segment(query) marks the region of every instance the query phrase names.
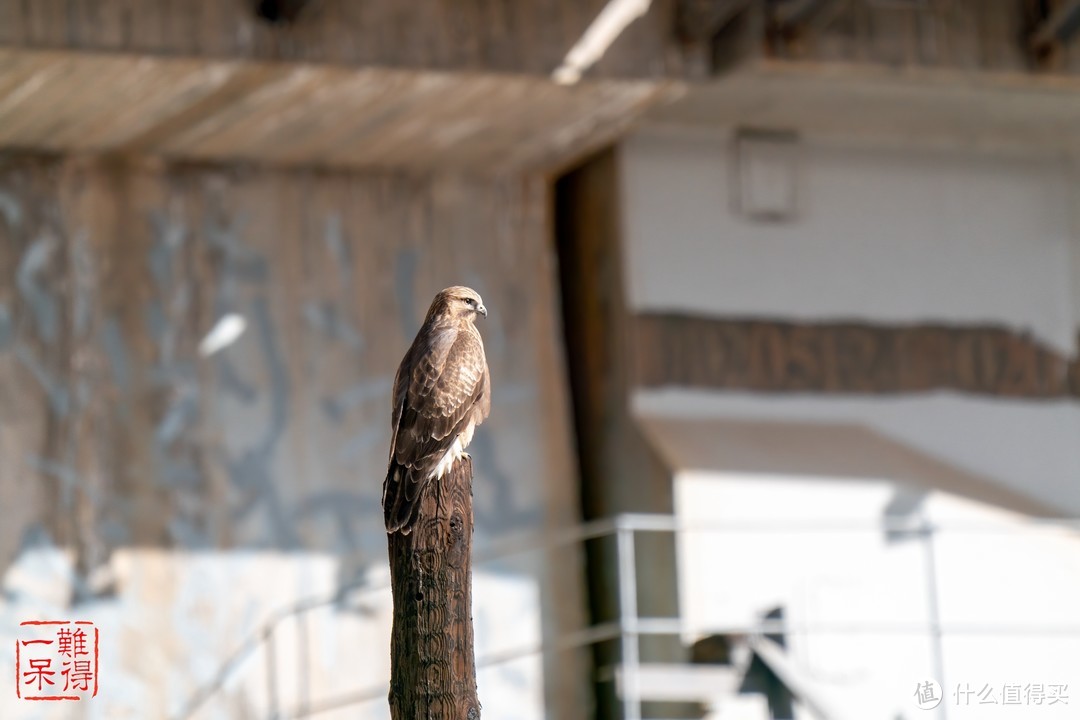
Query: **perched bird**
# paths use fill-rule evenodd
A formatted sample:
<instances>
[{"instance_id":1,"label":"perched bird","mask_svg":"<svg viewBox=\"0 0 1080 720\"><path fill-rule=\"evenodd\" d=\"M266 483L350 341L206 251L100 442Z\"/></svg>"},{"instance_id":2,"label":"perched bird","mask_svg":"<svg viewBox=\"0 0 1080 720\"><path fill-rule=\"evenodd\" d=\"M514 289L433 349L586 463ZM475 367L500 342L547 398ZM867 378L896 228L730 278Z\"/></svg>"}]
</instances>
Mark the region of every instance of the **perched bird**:
<instances>
[{"instance_id":1,"label":"perched bird","mask_svg":"<svg viewBox=\"0 0 1080 720\"><path fill-rule=\"evenodd\" d=\"M388 467L383 487L382 501L387 532L408 534L414 525L423 489L430 481L445 475L464 454L476 427L488 416L490 408L490 378L481 336L474 323L478 314L487 317L487 311L479 294L467 287L455 286L439 292L434 298L422 326L399 366L394 382L391 439Z\"/></svg>"}]
</instances>

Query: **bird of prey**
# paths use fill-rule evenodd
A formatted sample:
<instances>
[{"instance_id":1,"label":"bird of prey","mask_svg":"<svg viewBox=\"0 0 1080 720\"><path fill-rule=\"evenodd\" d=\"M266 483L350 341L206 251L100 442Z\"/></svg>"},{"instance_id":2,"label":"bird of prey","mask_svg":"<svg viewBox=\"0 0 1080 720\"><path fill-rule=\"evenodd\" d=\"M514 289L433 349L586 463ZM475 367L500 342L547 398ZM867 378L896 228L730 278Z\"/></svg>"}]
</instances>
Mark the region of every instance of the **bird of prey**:
<instances>
[{"instance_id":1,"label":"bird of prey","mask_svg":"<svg viewBox=\"0 0 1080 720\"><path fill-rule=\"evenodd\" d=\"M390 452L382 499L386 532L408 534L414 525L423 490L429 482L446 474L465 453L476 426L487 417L490 409L490 379L482 339L474 323L478 314L487 317L487 311L479 294L467 287L455 286L439 292L433 300L422 326L399 366L394 382Z\"/></svg>"}]
</instances>

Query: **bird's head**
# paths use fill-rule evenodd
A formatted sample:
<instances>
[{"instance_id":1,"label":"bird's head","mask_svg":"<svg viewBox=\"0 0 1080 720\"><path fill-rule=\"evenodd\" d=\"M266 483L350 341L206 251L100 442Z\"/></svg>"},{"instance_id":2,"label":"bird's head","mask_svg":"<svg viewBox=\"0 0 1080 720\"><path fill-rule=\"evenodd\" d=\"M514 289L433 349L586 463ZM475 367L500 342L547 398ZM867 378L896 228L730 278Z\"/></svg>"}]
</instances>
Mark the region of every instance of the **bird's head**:
<instances>
[{"instance_id":1,"label":"bird's head","mask_svg":"<svg viewBox=\"0 0 1080 720\"><path fill-rule=\"evenodd\" d=\"M475 321L477 314L487 317L487 310L480 295L473 289L462 286L454 286L443 290L437 294L429 311L429 315L436 314Z\"/></svg>"}]
</instances>

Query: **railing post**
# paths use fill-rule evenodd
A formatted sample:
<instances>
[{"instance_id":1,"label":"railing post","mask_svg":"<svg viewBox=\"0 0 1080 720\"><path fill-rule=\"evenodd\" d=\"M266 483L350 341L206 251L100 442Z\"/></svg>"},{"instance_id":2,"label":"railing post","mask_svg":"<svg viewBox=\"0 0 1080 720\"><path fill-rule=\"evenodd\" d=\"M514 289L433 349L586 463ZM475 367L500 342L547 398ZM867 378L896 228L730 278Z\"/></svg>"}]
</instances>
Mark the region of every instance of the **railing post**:
<instances>
[{"instance_id":1,"label":"railing post","mask_svg":"<svg viewBox=\"0 0 1080 720\"><path fill-rule=\"evenodd\" d=\"M617 547L619 608L622 658L623 696L623 720L641 720L641 715L639 666L640 662L640 650L638 630L637 589L636 573L635 538L633 529L626 526L620 521L617 525L616 537Z\"/></svg>"},{"instance_id":2,"label":"railing post","mask_svg":"<svg viewBox=\"0 0 1080 720\"><path fill-rule=\"evenodd\" d=\"M268 717L272 720L277 720L280 716L280 707L277 688L276 650L274 640L274 625L267 628L264 638L265 653L267 662L266 666L267 678L268 710Z\"/></svg>"},{"instance_id":3,"label":"railing post","mask_svg":"<svg viewBox=\"0 0 1080 720\"><path fill-rule=\"evenodd\" d=\"M920 512L921 532L923 539L924 560L927 577L927 597L931 644L933 653L933 672L942 688L946 687L946 679L944 675L943 641L940 614L937 569L934 542L936 527L927 516L925 510ZM939 711L941 720L946 720L948 712L946 703L942 702Z\"/></svg>"},{"instance_id":4,"label":"railing post","mask_svg":"<svg viewBox=\"0 0 1080 720\"><path fill-rule=\"evenodd\" d=\"M296 613L297 631L297 654L299 663L298 672L298 692L297 713L300 717L306 714L310 705L310 647L307 618L307 611Z\"/></svg>"}]
</instances>

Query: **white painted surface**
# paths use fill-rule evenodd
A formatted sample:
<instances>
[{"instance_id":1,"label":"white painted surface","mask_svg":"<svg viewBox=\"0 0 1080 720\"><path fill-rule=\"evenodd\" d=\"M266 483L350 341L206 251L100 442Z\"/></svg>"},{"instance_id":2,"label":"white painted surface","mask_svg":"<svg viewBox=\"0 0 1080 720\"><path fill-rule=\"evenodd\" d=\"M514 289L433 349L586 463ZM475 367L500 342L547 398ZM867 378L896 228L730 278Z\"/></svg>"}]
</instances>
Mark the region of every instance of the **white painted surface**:
<instances>
[{"instance_id":1,"label":"white painted surface","mask_svg":"<svg viewBox=\"0 0 1080 720\"><path fill-rule=\"evenodd\" d=\"M731 141L724 132L677 134L670 130L640 132L622 145L622 205L629 301L635 310L674 310L724 317L762 317L816 321L860 320L883 323L995 324L1027 332L1069 357L1076 355L1080 246L1074 233L1075 175L1068 161L1040 156L986 156L969 152L803 143L798 172L799 214L792 223L762 223L738 215L731 202ZM637 411L673 417L856 423L1068 513L1080 515L1080 403L1073 401L1036 402L972 397L950 392L888 397L777 395L675 390L637 392Z\"/></svg>"},{"instance_id":2,"label":"white painted surface","mask_svg":"<svg viewBox=\"0 0 1080 720\"><path fill-rule=\"evenodd\" d=\"M920 536L887 537L879 523L899 484L874 478L858 481L813 477L686 472L676 478L676 510L681 522L691 526L715 525L721 529L683 532L678 539L681 614L691 636L708 633L708 628L752 625L773 607L783 607L787 628L787 658L814 690L837 707L838 716L874 720L957 718L1019 720L1076 718L1080 672L1080 628L1075 621L1075 609L1080 602L1080 532L1054 527L1032 527L1023 518L938 493L928 495L919 512L941 529L933 539L936 591L942 635L943 673L938 672L931 632L930 578L927 548ZM1052 705L1027 702L1006 707L1000 699L1005 686L1069 684L1069 700ZM913 695L918 682L935 679L945 691L942 705L932 711L918 708ZM989 685L999 698L995 705L955 692L970 687L977 693Z\"/></svg>"},{"instance_id":3,"label":"white painted surface","mask_svg":"<svg viewBox=\"0 0 1080 720\"><path fill-rule=\"evenodd\" d=\"M100 685L98 697L76 703L18 701L10 681L0 686L0 718L18 720L176 719L195 692L214 680L224 660L257 635L262 623L302 601L333 597L338 585L338 559L326 554L242 551L205 553L129 550L115 552L110 569L116 583L116 597L73 608L66 603L71 589L71 559L62 550L44 548L21 555L0 582L0 671L6 679L15 675L13 644L20 635L20 621L45 619L89 619L100 631ZM326 718L389 719L387 694L392 607L388 569L380 566L369 575L366 586L350 595L344 608L331 604L304 614L307 642L295 617L277 624L274 636L278 709L293 713L306 693L313 706L347 700L373 691L373 698L324 713ZM478 567L474 574L473 614L481 700L487 714L508 720L540 720L545 714L542 657L532 650L541 644L540 592L536 581L526 576ZM271 716L266 643L262 643L226 677L224 685L193 715L193 720Z\"/></svg>"},{"instance_id":4,"label":"white painted surface","mask_svg":"<svg viewBox=\"0 0 1080 720\"><path fill-rule=\"evenodd\" d=\"M1078 324L1074 178L1067 162L1037 157L988 157L967 153L804 144L797 173L799 216L791 223L759 223L733 210L729 142L723 135L645 134L625 142L621 155L629 304L636 310L674 310L715 316L893 323L996 324L1031 333L1063 354L1075 356ZM728 523L727 531L688 533L679 540L681 614L692 639L710 628L752 624L771 608L782 607L789 622L806 630L789 635L790 658L851 716L862 720L971 719L1075 718L1080 697L1057 703L1002 705L1005 686L1066 685L1073 696L1080 683L1080 629L1074 617L1080 598L1080 536L1075 531L1030 529L1022 518L933 491L922 510L945 526L975 522L993 527L990 533L942 532L934 542L944 672L935 668L926 548L918 539L898 542L873 526L906 478L881 475L863 479L739 473L725 467L695 468L668 457L681 472L676 481L676 511L687 523ZM728 392L670 388L635 392L634 412L651 419L862 426L911 450L1027 496L1064 514L1080 516L1080 402L1006 400L943 392L884 397ZM914 701L917 683L937 679L945 696L941 707L922 711ZM862 521L868 530L798 531L794 525ZM978 702L985 685L998 695L996 704ZM858 633L827 627L865 625ZM777 448L789 461L793 448Z\"/></svg>"},{"instance_id":5,"label":"white painted surface","mask_svg":"<svg viewBox=\"0 0 1080 720\"><path fill-rule=\"evenodd\" d=\"M1072 355L1076 336L1071 269L1069 169L1063 161L828 145L803 143L798 174L799 218L791 223L760 223L738 216L732 209L731 141L725 134L676 136L645 131L622 144L622 199L630 304L636 309L681 310L715 314L802 318L820 320L856 318L889 322L925 321L1003 324L1032 330L1038 338Z\"/></svg>"},{"instance_id":6,"label":"white painted surface","mask_svg":"<svg viewBox=\"0 0 1080 720\"><path fill-rule=\"evenodd\" d=\"M1013 490L1065 514L1080 515L1080 408L1068 401L1048 403L997 400L942 393L884 398L798 395L760 395L738 392L728 393L670 389L638 392L634 400L634 410L642 416L705 420L835 422L860 424L918 451Z\"/></svg>"}]
</instances>

